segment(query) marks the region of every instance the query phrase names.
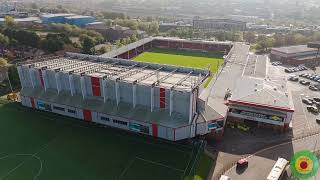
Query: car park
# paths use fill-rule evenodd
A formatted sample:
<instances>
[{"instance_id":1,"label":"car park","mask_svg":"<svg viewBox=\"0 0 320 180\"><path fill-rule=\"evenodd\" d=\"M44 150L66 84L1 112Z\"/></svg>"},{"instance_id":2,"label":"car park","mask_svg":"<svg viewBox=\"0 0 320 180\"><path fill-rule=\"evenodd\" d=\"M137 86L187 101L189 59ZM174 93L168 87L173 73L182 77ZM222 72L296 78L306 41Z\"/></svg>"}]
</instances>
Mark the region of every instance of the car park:
<instances>
[{"instance_id":1,"label":"car park","mask_svg":"<svg viewBox=\"0 0 320 180\"><path fill-rule=\"evenodd\" d=\"M302 99L302 101L304 104L311 105L313 104L313 102L306 98Z\"/></svg>"}]
</instances>

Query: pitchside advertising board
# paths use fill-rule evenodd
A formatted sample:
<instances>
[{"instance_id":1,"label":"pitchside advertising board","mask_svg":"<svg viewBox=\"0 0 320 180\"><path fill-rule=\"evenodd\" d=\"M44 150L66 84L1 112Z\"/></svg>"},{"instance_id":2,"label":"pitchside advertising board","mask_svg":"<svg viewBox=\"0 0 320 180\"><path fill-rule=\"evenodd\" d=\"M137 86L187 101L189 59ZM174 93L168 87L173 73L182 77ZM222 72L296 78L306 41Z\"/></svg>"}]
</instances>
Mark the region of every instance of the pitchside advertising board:
<instances>
[{"instance_id":1,"label":"pitchside advertising board","mask_svg":"<svg viewBox=\"0 0 320 180\"><path fill-rule=\"evenodd\" d=\"M209 123L208 125L208 129L211 130L217 129L217 123L215 122L213 123Z\"/></svg>"},{"instance_id":2,"label":"pitchside advertising board","mask_svg":"<svg viewBox=\"0 0 320 180\"><path fill-rule=\"evenodd\" d=\"M41 110L48 111L52 111L51 105L41 101L37 101L37 108Z\"/></svg>"},{"instance_id":3,"label":"pitchside advertising board","mask_svg":"<svg viewBox=\"0 0 320 180\"><path fill-rule=\"evenodd\" d=\"M147 126L142 125L137 123L131 122L129 122L129 129L136 132L147 134L149 134L149 127Z\"/></svg>"}]
</instances>

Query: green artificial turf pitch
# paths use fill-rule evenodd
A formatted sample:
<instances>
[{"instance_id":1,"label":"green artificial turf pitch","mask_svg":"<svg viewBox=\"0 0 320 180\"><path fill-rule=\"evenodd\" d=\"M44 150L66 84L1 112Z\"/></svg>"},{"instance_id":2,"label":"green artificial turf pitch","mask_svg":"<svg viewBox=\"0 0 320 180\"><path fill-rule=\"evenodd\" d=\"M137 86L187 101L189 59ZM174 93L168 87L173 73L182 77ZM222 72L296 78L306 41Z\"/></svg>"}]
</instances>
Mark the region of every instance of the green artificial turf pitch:
<instances>
[{"instance_id":1,"label":"green artificial turf pitch","mask_svg":"<svg viewBox=\"0 0 320 180\"><path fill-rule=\"evenodd\" d=\"M0 179L16 180L27 179L42 179L46 180L69 179L86 180L90 179L99 180L165 180L177 180L181 179L187 166L193 161L190 158L192 154L192 145L188 145L180 143L167 142L111 128L103 128L75 119L65 117L50 113L35 111L29 108L22 107L20 104L5 104L0 106ZM210 168L211 164L199 166L199 175L205 180ZM204 174L203 169L207 169Z\"/></svg>"},{"instance_id":2,"label":"green artificial turf pitch","mask_svg":"<svg viewBox=\"0 0 320 180\"><path fill-rule=\"evenodd\" d=\"M223 62L223 54L221 53L210 53L191 51L172 49L168 49L156 48L149 51L145 52L138 56L133 59L137 61L138 61L155 63L173 65L183 66L187 67L202 68L200 69L208 68L210 64L210 70L212 74L214 74ZM212 77L212 75L207 81L206 85L211 81Z\"/></svg>"}]
</instances>

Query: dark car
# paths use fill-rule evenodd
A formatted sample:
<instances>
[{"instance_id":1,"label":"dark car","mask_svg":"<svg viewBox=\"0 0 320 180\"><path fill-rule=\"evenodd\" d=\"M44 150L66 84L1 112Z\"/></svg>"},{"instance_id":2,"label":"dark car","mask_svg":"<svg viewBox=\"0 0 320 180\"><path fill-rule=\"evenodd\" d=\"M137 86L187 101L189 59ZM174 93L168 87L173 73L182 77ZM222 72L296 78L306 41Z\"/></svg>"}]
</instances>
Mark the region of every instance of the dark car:
<instances>
[{"instance_id":1,"label":"dark car","mask_svg":"<svg viewBox=\"0 0 320 180\"><path fill-rule=\"evenodd\" d=\"M295 76L292 76L288 78L288 80L293 81L299 81L299 78Z\"/></svg>"},{"instance_id":2,"label":"dark car","mask_svg":"<svg viewBox=\"0 0 320 180\"><path fill-rule=\"evenodd\" d=\"M310 88L309 89L313 91L318 91L319 89L312 85L308 87Z\"/></svg>"},{"instance_id":3,"label":"dark car","mask_svg":"<svg viewBox=\"0 0 320 180\"><path fill-rule=\"evenodd\" d=\"M317 102L320 102L320 98L316 97L314 97L313 100Z\"/></svg>"},{"instance_id":4,"label":"dark car","mask_svg":"<svg viewBox=\"0 0 320 180\"><path fill-rule=\"evenodd\" d=\"M300 83L301 84L306 86L311 84L311 82L303 80L301 80Z\"/></svg>"},{"instance_id":5,"label":"dark car","mask_svg":"<svg viewBox=\"0 0 320 180\"><path fill-rule=\"evenodd\" d=\"M314 103L308 99L304 98L303 100L302 98L302 101L304 104L311 105Z\"/></svg>"},{"instance_id":6,"label":"dark car","mask_svg":"<svg viewBox=\"0 0 320 180\"><path fill-rule=\"evenodd\" d=\"M248 165L248 160L245 158L243 158L237 161L237 168L241 168L249 166Z\"/></svg>"},{"instance_id":7,"label":"dark car","mask_svg":"<svg viewBox=\"0 0 320 180\"><path fill-rule=\"evenodd\" d=\"M316 119L316 121L319 125L320 123L320 119Z\"/></svg>"}]
</instances>

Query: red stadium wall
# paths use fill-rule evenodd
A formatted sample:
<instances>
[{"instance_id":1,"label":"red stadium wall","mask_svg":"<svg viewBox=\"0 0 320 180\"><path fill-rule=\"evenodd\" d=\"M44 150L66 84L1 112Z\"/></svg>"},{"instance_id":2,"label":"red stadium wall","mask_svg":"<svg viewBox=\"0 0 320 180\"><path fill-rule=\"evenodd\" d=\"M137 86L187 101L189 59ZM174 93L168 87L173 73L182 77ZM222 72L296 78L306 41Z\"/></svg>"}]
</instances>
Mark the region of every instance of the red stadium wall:
<instances>
[{"instance_id":1,"label":"red stadium wall","mask_svg":"<svg viewBox=\"0 0 320 180\"><path fill-rule=\"evenodd\" d=\"M197 51L218 52L224 52L228 53L231 50L232 46L223 44L210 44L198 42L188 42L169 40L161 40L157 39L147 43L141 46L139 46L129 51L123 53L117 56L117 58L126 59L132 59L142 53L151 49L152 48L163 48L182 49L187 49Z\"/></svg>"}]
</instances>

